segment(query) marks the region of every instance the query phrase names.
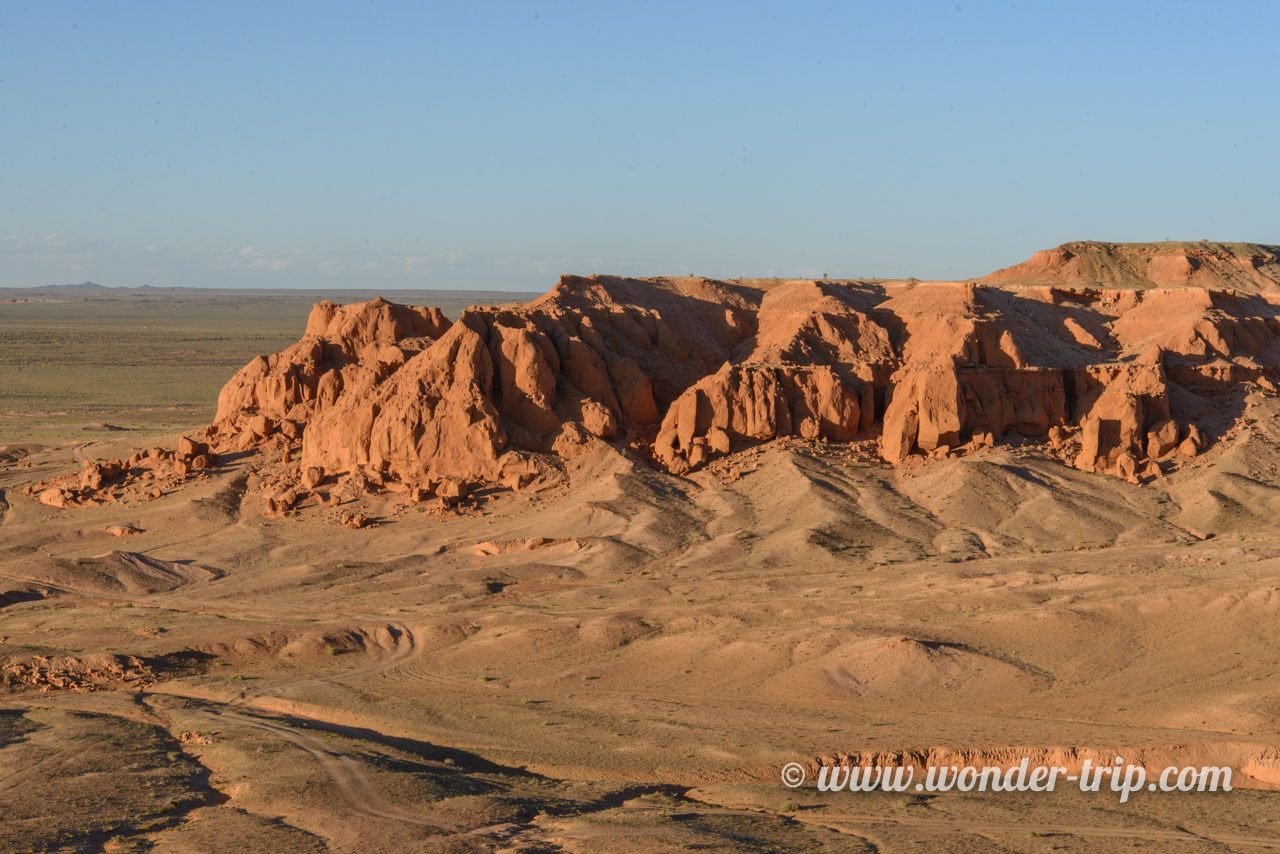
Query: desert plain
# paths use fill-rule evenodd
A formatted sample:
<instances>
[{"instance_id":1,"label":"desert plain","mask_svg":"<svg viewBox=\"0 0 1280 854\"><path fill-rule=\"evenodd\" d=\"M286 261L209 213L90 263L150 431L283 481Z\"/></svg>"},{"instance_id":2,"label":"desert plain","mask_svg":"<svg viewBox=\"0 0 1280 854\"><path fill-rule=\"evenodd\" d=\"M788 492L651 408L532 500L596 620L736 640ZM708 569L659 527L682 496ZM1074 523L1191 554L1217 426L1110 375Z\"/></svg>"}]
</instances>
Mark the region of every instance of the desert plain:
<instances>
[{"instance_id":1,"label":"desert plain","mask_svg":"<svg viewBox=\"0 0 1280 854\"><path fill-rule=\"evenodd\" d=\"M7 851L336 851L543 852L1254 851L1280 848L1280 266L1276 247L1235 244L1078 244L1037 253L1029 262L965 282L564 277L545 293L329 293L70 288L0 290L0 849ZM1126 759L1148 766L1219 765L1233 769L1233 792L1041 793L819 793L811 783L822 764L911 764L932 755L980 765ZM779 770L796 761L811 782L785 788Z\"/></svg>"}]
</instances>

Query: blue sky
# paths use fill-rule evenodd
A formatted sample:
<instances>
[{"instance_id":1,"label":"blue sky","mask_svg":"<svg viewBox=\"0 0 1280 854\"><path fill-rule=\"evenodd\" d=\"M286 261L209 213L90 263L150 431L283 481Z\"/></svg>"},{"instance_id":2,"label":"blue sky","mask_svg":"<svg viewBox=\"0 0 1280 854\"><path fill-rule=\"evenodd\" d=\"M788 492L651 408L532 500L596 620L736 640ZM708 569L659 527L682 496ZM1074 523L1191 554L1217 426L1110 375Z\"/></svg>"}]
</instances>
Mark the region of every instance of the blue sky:
<instances>
[{"instance_id":1,"label":"blue sky","mask_svg":"<svg viewBox=\"0 0 1280 854\"><path fill-rule=\"evenodd\" d=\"M965 277L982 274L1069 239L1280 241L1280 189L1275 170L1280 3L912 3L328 3L4 2L0 11L0 286L92 280L111 285L547 288L559 273Z\"/></svg>"}]
</instances>

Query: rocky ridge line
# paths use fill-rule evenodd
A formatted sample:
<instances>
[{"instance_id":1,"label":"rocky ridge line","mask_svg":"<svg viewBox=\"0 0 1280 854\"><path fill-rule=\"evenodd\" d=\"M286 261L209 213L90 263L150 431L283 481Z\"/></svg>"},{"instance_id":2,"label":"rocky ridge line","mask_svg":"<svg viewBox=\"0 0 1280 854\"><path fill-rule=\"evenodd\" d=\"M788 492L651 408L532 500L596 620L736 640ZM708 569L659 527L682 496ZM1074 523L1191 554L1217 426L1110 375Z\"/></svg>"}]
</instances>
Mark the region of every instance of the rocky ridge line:
<instances>
[{"instance_id":1,"label":"rocky ridge line","mask_svg":"<svg viewBox=\"0 0 1280 854\"><path fill-rule=\"evenodd\" d=\"M472 308L451 324L437 317L428 328L416 326L425 311L377 301L356 307L317 306L303 341L278 356L257 360L229 382L206 438L215 449L240 449L301 435L302 467L330 473L358 471L411 485L446 477L520 485L540 475L547 453L569 458L597 441L622 443L680 475L743 446L788 436L839 442L877 437L884 460L901 465L990 445L1010 433L1041 439L1076 468L1136 479L1160 475L1163 462L1201 452L1209 440L1196 421L1218 408L1218 397L1257 383L1268 389L1280 365L1278 305L1263 296L1195 289L1124 291L994 287L957 283L891 284L790 281L765 289L705 279L633 279L566 276L547 295L520 308Z\"/></svg>"},{"instance_id":2,"label":"rocky ridge line","mask_svg":"<svg viewBox=\"0 0 1280 854\"><path fill-rule=\"evenodd\" d=\"M272 447L296 467L297 490L337 481L346 488L410 492L417 501L435 495L447 506L466 501L469 481L521 488L553 475L557 458L571 458L602 442L613 443L678 475L744 447L788 436L833 442L877 440L882 459L899 466L971 452L1014 434L1032 439L1069 465L1138 482L1161 475L1208 446L1213 434L1201 424L1255 386L1271 391L1280 368L1280 297L1205 289L1002 288L972 283L889 283L794 280L758 286L698 278L565 277L545 296L519 307L471 307L452 323L435 309L395 305L380 299L350 306L318 303L298 344L245 365L222 389L215 421L177 452L154 451L126 462L88 463L79 478L33 485L27 491L54 506L109 499L130 482L179 481L227 454ZM283 484L274 512L289 510L289 484Z\"/></svg>"}]
</instances>

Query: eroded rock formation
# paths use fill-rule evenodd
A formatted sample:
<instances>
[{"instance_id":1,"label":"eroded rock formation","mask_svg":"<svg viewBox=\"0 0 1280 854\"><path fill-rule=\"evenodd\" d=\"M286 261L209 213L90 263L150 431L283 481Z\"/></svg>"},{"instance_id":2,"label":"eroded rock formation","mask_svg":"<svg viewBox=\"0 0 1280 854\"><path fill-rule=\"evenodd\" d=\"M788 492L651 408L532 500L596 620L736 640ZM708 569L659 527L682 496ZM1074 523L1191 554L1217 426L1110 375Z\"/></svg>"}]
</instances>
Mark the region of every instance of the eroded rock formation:
<instances>
[{"instance_id":1,"label":"eroded rock formation","mask_svg":"<svg viewBox=\"0 0 1280 854\"><path fill-rule=\"evenodd\" d=\"M473 308L451 325L442 319L398 338L395 323L359 323L362 311L401 314L418 311L381 302L345 308L341 327L326 320L336 309L318 305L301 342L278 356L256 360L236 375L221 394L218 417L206 435L219 448L240 449L304 434L301 465L330 472L359 471L413 485L444 477L495 481L514 486L537 476L544 464L529 452L570 453L593 440L652 442L663 413L677 395L730 358L732 348L753 333L758 294L750 289L699 279L640 280L565 277L549 294L517 310ZM378 331L353 344L344 333L347 328ZM287 406L257 402L287 393Z\"/></svg>"},{"instance_id":2,"label":"eroded rock formation","mask_svg":"<svg viewBox=\"0 0 1280 854\"><path fill-rule=\"evenodd\" d=\"M1208 440L1195 422L1214 408L1213 398L1254 382L1268 385L1280 364L1278 304L1266 296L1193 288L1140 290L995 286L969 283L752 282L569 276L540 299L518 308L472 308L451 324L436 312L378 302L346 307L316 306L302 341L280 354L255 360L228 383L206 439L219 451L300 441L303 478L360 472L362 477L434 489L442 477L520 485L538 476L554 456L571 456L596 441L625 443L674 473L684 473L743 446L788 436L837 442L877 438L884 459L899 464L987 447L1011 433L1040 440L1072 466L1135 480L1162 474L1161 461L1201 452Z\"/></svg>"},{"instance_id":3,"label":"eroded rock formation","mask_svg":"<svg viewBox=\"0 0 1280 854\"><path fill-rule=\"evenodd\" d=\"M87 462L83 472L30 486L28 492L52 507L114 500L134 488L151 497L231 455L260 447L276 452L294 474L265 483L267 515L286 515L310 492L331 505L368 490L405 491L414 502L435 496L443 509L467 507L469 482L482 481L517 488L543 481L563 459L609 441L680 475L747 446L789 436L833 442L874 441L884 460L901 465L973 451L1014 435L1038 443L1070 466L1140 482L1206 450L1215 434L1211 421L1255 386L1273 392L1280 367L1280 302L1275 248L1236 244L1068 244L975 283L667 279L564 276L548 294L523 306L471 307L452 323L436 309L396 305L381 299L348 306L317 304L297 345L247 364L222 390L214 423L170 452L158 448L125 461ZM1196 255L1179 287L1161 288L1178 253ZM1261 293L1193 286L1200 280L1248 285ZM1137 287L1108 287L1143 276ZM1033 284L1044 278L1071 286Z\"/></svg>"},{"instance_id":4,"label":"eroded rock formation","mask_svg":"<svg viewBox=\"0 0 1280 854\"><path fill-rule=\"evenodd\" d=\"M24 492L44 504L57 508L110 503L129 496L150 500L156 499L200 472L214 468L218 462L206 444L184 436L173 451L158 447L134 454L126 460L114 458L103 461L84 459L81 471L33 483L25 487Z\"/></svg>"},{"instance_id":5,"label":"eroded rock formation","mask_svg":"<svg viewBox=\"0 0 1280 854\"><path fill-rule=\"evenodd\" d=\"M995 284L1028 284L1139 289L1148 288L1197 287L1209 289L1232 289L1249 292L1275 291L1280 285L1280 247L1260 244L1202 241L1195 242L1168 242L1137 244L1079 241L1036 252L1027 262L992 273L980 281Z\"/></svg>"}]
</instances>

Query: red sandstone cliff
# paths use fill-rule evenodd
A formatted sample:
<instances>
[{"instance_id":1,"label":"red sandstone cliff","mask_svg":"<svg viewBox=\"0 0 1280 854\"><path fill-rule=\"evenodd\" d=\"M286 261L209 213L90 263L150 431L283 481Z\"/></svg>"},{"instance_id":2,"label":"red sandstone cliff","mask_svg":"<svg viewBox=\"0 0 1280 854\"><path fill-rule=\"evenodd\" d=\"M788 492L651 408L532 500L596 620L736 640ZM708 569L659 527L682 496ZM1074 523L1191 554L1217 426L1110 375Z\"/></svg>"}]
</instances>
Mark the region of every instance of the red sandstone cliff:
<instances>
[{"instance_id":1,"label":"red sandstone cliff","mask_svg":"<svg viewBox=\"0 0 1280 854\"><path fill-rule=\"evenodd\" d=\"M953 283L902 285L790 281L762 289L702 279L630 279L564 277L546 296L517 309L473 308L452 325L434 313L379 302L343 308L317 306L303 341L278 356L254 361L229 382L208 437L217 449L243 448L280 436L301 436L302 465L332 472L365 471L409 484L445 477L517 482L536 471L539 452L568 456L595 440L626 442L674 473L683 473L742 446L790 435L838 442L878 436L883 457L894 464L993 444L1008 433L1040 438L1078 468L1136 479L1160 473L1159 460L1200 451L1207 440L1194 425L1223 384L1264 381L1280 367L1280 330L1276 304L1268 298L1197 289L1130 291L1036 287L1012 289Z\"/></svg>"},{"instance_id":2,"label":"red sandstone cliff","mask_svg":"<svg viewBox=\"0 0 1280 854\"><path fill-rule=\"evenodd\" d=\"M92 500L128 478L180 478L213 464L217 454L270 445L301 457L302 480L315 484L332 477L401 488L463 495L462 480L521 486L598 441L618 443L674 473L683 474L744 446L789 436L830 441L875 440L885 461L903 464L976 450L1012 435L1036 440L1069 465L1138 482L1204 450L1211 438L1195 423L1249 384L1268 388L1280 370L1280 295L1192 287L1131 289L957 283L769 282L757 286L695 278L565 277L548 294L519 308L471 308L452 324L437 310L374 302L339 307L325 302L314 307L302 340L279 354L253 359L221 391L216 420L187 448L98 465L73 478L36 486L48 504ZM1065 248L988 278L993 282L1029 270L1079 271ZM1164 256L1107 245L1110 261L1132 267Z\"/></svg>"}]
</instances>

